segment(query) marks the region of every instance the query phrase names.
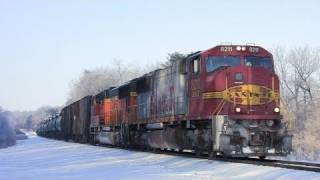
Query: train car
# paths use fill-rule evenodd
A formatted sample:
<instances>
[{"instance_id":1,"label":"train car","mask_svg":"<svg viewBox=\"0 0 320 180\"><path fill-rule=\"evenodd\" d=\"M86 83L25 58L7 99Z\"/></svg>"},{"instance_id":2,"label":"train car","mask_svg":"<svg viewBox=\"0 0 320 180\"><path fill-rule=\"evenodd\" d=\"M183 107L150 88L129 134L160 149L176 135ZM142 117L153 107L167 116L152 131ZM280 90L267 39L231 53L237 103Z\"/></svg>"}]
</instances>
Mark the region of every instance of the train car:
<instances>
[{"instance_id":1,"label":"train car","mask_svg":"<svg viewBox=\"0 0 320 180\"><path fill-rule=\"evenodd\" d=\"M119 95L119 88L114 88L110 90L110 95L108 99L109 99L111 103L111 107L110 111L111 115L110 120L108 123L108 126L112 126L116 128L118 126L121 124L121 109Z\"/></svg>"},{"instance_id":2,"label":"train car","mask_svg":"<svg viewBox=\"0 0 320 180\"><path fill-rule=\"evenodd\" d=\"M119 88L109 88L108 90L108 94L109 95L105 96L104 103L104 107L102 113L102 117L103 115L105 120L101 127L101 131L98 135L98 139L99 143L104 144L108 144L119 145L120 143L120 130L122 118L121 101L119 98Z\"/></svg>"},{"instance_id":3,"label":"train car","mask_svg":"<svg viewBox=\"0 0 320 180\"><path fill-rule=\"evenodd\" d=\"M137 79L136 91L137 95L137 124L142 124L146 123L151 120L151 106L152 86L152 79L153 73L149 73Z\"/></svg>"},{"instance_id":4,"label":"train car","mask_svg":"<svg viewBox=\"0 0 320 180\"><path fill-rule=\"evenodd\" d=\"M55 115L55 135L56 139L62 139L62 133L61 129L62 131L61 122L61 118L62 120L61 113L60 115L59 113Z\"/></svg>"},{"instance_id":5,"label":"train car","mask_svg":"<svg viewBox=\"0 0 320 180\"><path fill-rule=\"evenodd\" d=\"M127 117L127 122L131 124L132 122L133 124L137 122L137 89L136 91L137 85L137 81L136 79L132 81L131 81L128 86L127 91L129 91L129 92L126 105Z\"/></svg>"},{"instance_id":6,"label":"train car","mask_svg":"<svg viewBox=\"0 0 320 180\"><path fill-rule=\"evenodd\" d=\"M98 136L102 129L102 126L104 126L106 121L105 107L106 107L105 99L108 95L108 91L110 90L105 90L93 96L92 101L91 110L90 129L90 141L92 144L96 144L98 141Z\"/></svg>"},{"instance_id":7,"label":"train car","mask_svg":"<svg viewBox=\"0 0 320 180\"><path fill-rule=\"evenodd\" d=\"M66 127L67 140L68 140L72 139L73 141L82 143L86 143L90 141L90 128L91 112L92 96L86 96L80 100L73 103L69 105L65 108L65 117L64 115L63 119L65 122L67 129Z\"/></svg>"},{"instance_id":8,"label":"train car","mask_svg":"<svg viewBox=\"0 0 320 180\"><path fill-rule=\"evenodd\" d=\"M50 138L60 139L61 137L61 118L60 114L53 114L39 124L36 133L42 136L44 136Z\"/></svg>"},{"instance_id":9,"label":"train car","mask_svg":"<svg viewBox=\"0 0 320 180\"><path fill-rule=\"evenodd\" d=\"M90 126L90 134L95 134L99 132L100 131L99 127L100 121L101 103L101 101L97 101L99 100L94 96L91 107L91 111Z\"/></svg>"},{"instance_id":10,"label":"train car","mask_svg":"<svg viewBox=\"0 0 320 180\"><path fill-rule=\"evenodd\" d=\"M70 105L70 116L72 123L71 131L72 133L72 137L71 139L76 142L80 142L81 131L82 123L83 123L81 119L80 118L80 104L81 100L75 102Z\"/></svg>"},{"instance_id":11,"label":"train car","mask_svg":"<svg viewBox=\"0 0 320 180\"><path fill-rule=\"evenodd\" d=\"M135 79L117 88L112 88L108 90L108 96L105 96L104 103L104 107L101 116L104 116L105 123L101 125L101 132L98 133L98 138L99 142L103 144L124 145L130 142L127 138L129 138L129 124L131 124L137 120L137 96L135 91L136 87Z\"/></svg>"},{"instance_id":12,"label":"train car","mask_svg":"<svg viewBox=\"0 0 320 180\"><path fill-rule=\"evenodd\" d=\"M77 123L77 140L82 143L88 143L90 140L90 124L91 112L92 96L89 96L85 97L79 101L79 117Z\"/></svg>"},{"instance_id":13,"label":"train car","mask_svg":"<svg viewBox=\"0 0 320 180\"><path fill-rule=\"evenodd\" d=\"M62 111L61 129L64 139L69 139L76 134L83 134L86 128L90 127L90 135L95 143L110 144L115 146L150 148L155 149L190 150L200 154L205 153L213 156L218 154L234 157L244 157L257 156L261 158L274 155L286 155L292 151L292 137L288 131L280 113L279 80L275 73L272 54L263 48L258 46L220 45L207 50L191 54L185 58L174 62L168 67L151 72L118 87L108 89L93 97L90 109L86 103L82 109L78 102L66 107ZM77 117L84 116L91 112L90 125ZM48 127L42 126L40 134Z\"/></svg>"},{"instance_id":14,"label":"train car","mask_svg":"<svg viewBox=\"0 0 320 180\"><path fill-rule=\"evenodd\" d=\"M73 130L72 132L73 123L72 108L69 104L69 106L64 107L61 112L62 117L61 122L61 129L62 139L66 141L67 141L73 138Z\"/></svg>"},{"instance_id":15,"label":"train car","mask_svg":"<svg viewBox=\"0 0 320 180\"><path fill-rule=\"evenodd\" d=\"M108 104L109 104L106 100L106 99L109 95L109 90L105 90L92 97L91 111L90 126L90 142L94 144L98 141L97 140L98 136L102 129L102 126L105 125L107 120L110 115L107 114L110 114L106 112L106 109L110 109Z\"/></svg>"},{"instance_id":16,"label":"train car","mask_svg":"<svg viewBox=\"0 0 320 180\"><path fill-rule=\"evenodd\" d=\"M120 105L119 103L120 115L120 119L122 123L132 123L136 121L137 119L137 102L136 83L136 79L135 79L119 87L119 99Z\"/></svg>"}]
</instances>

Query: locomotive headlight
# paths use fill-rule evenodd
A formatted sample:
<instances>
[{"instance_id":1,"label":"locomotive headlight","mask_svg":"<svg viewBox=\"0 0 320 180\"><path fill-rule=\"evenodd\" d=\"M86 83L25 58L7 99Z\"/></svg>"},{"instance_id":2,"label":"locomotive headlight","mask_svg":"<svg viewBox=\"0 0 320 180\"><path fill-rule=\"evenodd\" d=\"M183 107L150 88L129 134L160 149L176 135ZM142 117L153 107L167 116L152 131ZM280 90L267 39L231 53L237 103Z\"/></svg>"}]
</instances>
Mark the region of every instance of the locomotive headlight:
<instances>
[{"instance_id":1,"label":"locomotive headlight","mask_svg":"<svg viewBox=\"0 0 320 180\"><path fill-rule=\"evenodd\" d=\"M236 49L237 51L241 51L241 46L237 46Z\"/></svg>"},{"instance_id":2,"label":"locomotive headlight","mask_svg":"<svg viewBox=\"0 0 320 180\"><path fill-rule=\"evenodd\" d=\"M241 108L240 107L236 107L235 110L235 111L239 113L240 111L241 113Z\"/></svg>"},{"instance_id":3,"label":"locomotive headlight","mask_svg":"<svg viewBox=\"0 0 320 180\"><path fill-rule=\"evenodd\" d=\"M273 126L274 122L273 120L267 120L267 124L269 127Z\"/></svg>"},{"instance_id":4,"label":"locomotive headlight","mask_svg":"<svg viewBox=\"0 0 320 180\"><path fill-rule=\"evenodd\" d=\"M281 108L278 107L274 108L274 112L278 113L279 111L280 113L280 109Z\"/></svg>"},{"instance_id":5,"label":"locomotive headlight","mask_svg":"<svg viewBox=\"0 0 320 180\"><path fill-rule=\"evenodd\" d=\"M245 45L244 47L243 45L241 48L242 51L245 51L246 49Z\"/></svg>"}]
</instances>

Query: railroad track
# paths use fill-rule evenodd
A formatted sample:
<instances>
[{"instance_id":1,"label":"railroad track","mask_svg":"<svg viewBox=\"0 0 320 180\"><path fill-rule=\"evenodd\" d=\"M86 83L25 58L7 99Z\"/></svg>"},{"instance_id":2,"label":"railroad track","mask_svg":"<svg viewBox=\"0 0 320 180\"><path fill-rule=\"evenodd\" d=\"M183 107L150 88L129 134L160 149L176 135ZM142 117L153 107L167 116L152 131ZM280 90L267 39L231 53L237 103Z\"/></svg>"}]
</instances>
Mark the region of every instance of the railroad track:
<instances>
[{"instance_id":1,"label":"railroad track","mask_svg":"<svg viewBox=\"0 0 320 180\"><path fill-rule=\"evenodd\" d=\"M268 159L262 160L254 158L221 158L217 159L213 158L214 160L227 161L227 162L242 163L249 164L267 166L272 167L276 167L289 169L300 170L316 172L320 172L320 164L303 162L290 161L278 160L272 160Z\"/></svg>"},{"instance_id":2,"label":"railroad track","mask_svg":"<svg viewBox=\"0 0 320 180\"><path fill-rule=\"evenodd\" d=\"M190 158L207 159L218 161L227 162L237 163L248 164L264 166L275 167L283 168L288 169L299 170L315 172L320 172L320 164L307 162L291 161L280 160L266 159L260 160L262 159L254 158L228 158L220 156L216 156L211 158L209 158L208 154L204 154L198 155L196 153L190 152L181 152L166 150L152 149L154 150L148 150L129 147L131 148L124 148L119 146L105 145L98 145L100 146L112 148L118 148L133 151L142 152L150 152L158 154L162 154L176 156L186 157Z\"/></svg>"},{"instance_id":3,"label":"railroad track","mask_svg":"<svg viewBox=\"0 0 320 180\"><path fill-rule=\"evenodd\" d=\"M314 163L304 162L292 161L278 160L266 159L262 160L257 158L227 158L219 156L214 156L216 157L210 158L210 161L211 160L236 163L249 164L264 166L275 167L290 169L307 171L316 172L320 172L320 164ZM164 154L178 156L193 158L209 159L209 155L204 154L200 155L196 155L195 153L184 152L166 151L152 151L155 153L160 154Z\"/></svg>"}]
</instances>

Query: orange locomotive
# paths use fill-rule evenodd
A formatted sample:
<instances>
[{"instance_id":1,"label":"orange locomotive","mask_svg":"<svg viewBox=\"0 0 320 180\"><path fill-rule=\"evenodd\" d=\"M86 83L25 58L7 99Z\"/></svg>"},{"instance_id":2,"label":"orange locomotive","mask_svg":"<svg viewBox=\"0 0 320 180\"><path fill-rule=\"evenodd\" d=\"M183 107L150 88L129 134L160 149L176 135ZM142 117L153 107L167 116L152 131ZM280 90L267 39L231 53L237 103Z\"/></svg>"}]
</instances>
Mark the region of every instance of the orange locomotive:
<instances>
[{"instance_id":1,"label":"orange locomotive","mask_svg":"<svg viewBox=\"0 0 320 180\"><path fill-rule=\"evenodd\" d=\"M200 153L207 153L212 155L221 154L226 156L239 157L258 156L262 158L271 155L286 155L292 151L292 136L287 132L286 125L281 120L279 100L279 80L274 71L272 54L258 46L235 46L217 46L208 50L191 54L187 58L172 63L169 67L151 72L133 80L119 87L112 87L93 97L92 98L90 131L85 132L91 135L86 135L88 142L117 145L117 146L151 148L158 149L191 150ZM61 124L67 124L68 118L64 112L68 105L62 112Z\"/></svg>"}]
</instances>

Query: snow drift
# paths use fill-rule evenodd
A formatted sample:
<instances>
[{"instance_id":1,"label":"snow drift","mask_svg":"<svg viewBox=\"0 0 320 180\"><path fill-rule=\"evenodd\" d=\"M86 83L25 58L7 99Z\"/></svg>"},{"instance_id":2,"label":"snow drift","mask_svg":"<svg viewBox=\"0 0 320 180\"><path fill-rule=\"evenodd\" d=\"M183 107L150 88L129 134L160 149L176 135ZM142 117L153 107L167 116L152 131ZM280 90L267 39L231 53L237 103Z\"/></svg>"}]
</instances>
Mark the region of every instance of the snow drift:
<instances>
[{"instance_id":1,"label":"snow drift","mask_svg":"<svg viewBox=\"0 0 320 180\"><path fill-rule=\"evenodd\" d=\"M214 161L203 159L197 159L166 155L162 155L151 153L124 150L115 148L109 148L52 140L38 137L33 135L24 141L17 141L17 145L6 149L0 149L0 179L5 180L101 180L124 179L135 179L139 180L150 179L179 179L183 180L190 179L268 179L320 179L320 173L293 170L270 167Z\"/></svg>"},{"instance_id":2,"label":"snow drift","mask_svg":"<svg viewBox=\"0 0 320 180\"><path fill-rule=\"evenodd\" d=\"M0 148L6 148L6 147L14 145L16 142L16 135L14 127L9 120L7 113L2 111L0 107Z\"/></svg>"}]
</instances>

